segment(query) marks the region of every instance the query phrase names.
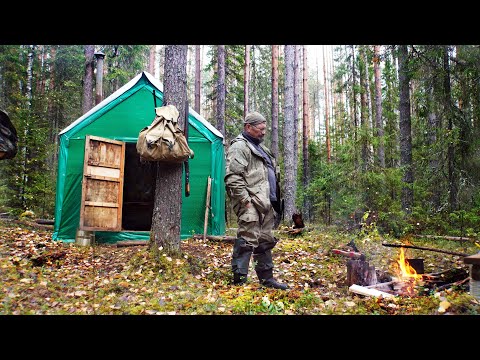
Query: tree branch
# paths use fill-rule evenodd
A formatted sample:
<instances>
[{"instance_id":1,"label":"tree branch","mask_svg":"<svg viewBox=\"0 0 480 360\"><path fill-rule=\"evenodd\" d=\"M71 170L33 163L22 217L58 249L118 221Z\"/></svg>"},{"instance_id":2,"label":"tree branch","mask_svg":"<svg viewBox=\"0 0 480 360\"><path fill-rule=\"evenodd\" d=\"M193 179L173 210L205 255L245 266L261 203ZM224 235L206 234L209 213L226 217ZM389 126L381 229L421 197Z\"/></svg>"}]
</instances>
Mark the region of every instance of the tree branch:
<instances>
[{"instance_id":1,"label":"tree branch","mask_svg":"<svg viewBox=\"0 0 480 360\"><path fill-rule=\"evenodd\" d=\"M383 246L392 247L410 248L424 250L432 251L449 254L459 256L466 257L464 256L469 256L469 254L462 253L444 250L437 249L425 247L411 245L397 244L390 244L382 243Z\"/></svg>"}]
</instances>

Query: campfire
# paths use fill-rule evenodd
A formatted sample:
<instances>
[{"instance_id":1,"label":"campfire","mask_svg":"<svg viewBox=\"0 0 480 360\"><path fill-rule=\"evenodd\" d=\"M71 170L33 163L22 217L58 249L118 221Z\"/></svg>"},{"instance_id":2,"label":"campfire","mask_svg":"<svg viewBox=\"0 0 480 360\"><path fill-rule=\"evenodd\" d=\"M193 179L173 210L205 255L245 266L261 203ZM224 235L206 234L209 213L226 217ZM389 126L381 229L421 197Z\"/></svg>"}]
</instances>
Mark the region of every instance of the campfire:
<instances>
[{"instance_id":1,"label":"campfire","mask_svg":"<svg viewBox=\"0 0 480 360\"><path fill-rule=\"evenodd\" d=\"M399 258L394 267L396 275L392 280L393 290L399 295L413 296L417 294L416 287L424 285L423 264L423 259L406 259L404 248L400 248Z\"/></svg>"},{"instance_id":2,"label":"campfire","mask_svg":"<svg viewBox=\"0 0 480 360\"><path fill-rule=\"evenodd\" d=\"M348 257L347 266L347 282L350 291L361 295L386 297L403 296L413 297L423 295L433 291L439 291L453 286L464 287L468 284L469 275L467 270L463 268L454 268L434 273L424 274L424 259L418 258L407 258L404 248L413 247L408 245L398 245L400 248L398 258L392 261L391 273L387 273L377 270L366 261L366 256L355 248L350 247L346 250L333 249L332 253Z\"/></svg>"}]
</instances>

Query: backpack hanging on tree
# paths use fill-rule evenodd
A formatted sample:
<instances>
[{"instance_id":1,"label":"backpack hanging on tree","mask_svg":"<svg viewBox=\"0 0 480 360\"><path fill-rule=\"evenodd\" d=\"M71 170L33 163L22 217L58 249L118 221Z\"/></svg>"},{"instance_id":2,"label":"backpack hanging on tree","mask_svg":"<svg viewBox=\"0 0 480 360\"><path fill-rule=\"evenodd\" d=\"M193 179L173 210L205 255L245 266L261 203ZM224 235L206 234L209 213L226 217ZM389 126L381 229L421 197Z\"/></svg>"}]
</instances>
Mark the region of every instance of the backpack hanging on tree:
<instances>
[{"instance_id":1,"label":"backpack hanging on tree","mask_svg":"<svg viewBox=\"0 0 480 360\"><path fill-rule=\"evenodd\" d=\"M189 158L193 158L194 154L189 147L183 131L179 128L178 123L179 112L173 104L160 107L156 107L155 112L156 116L151 124L140 131L136 146L137 152L140 156L142 160L155 161L169 163L181 163Z\"/></svg>"},{"instance_id":2,"label":"backpack hanging on tree","mask_svg":"<svg viewBox=\"0 0 480 360\"><path fill-rule=\"evenodd\" d=\"M18 138L16 129L12 123L7 112L1 109L0 110L0 160L9 159L13 158L17 154L18 146L17 148Z\"/></svg>"}]
</instances>

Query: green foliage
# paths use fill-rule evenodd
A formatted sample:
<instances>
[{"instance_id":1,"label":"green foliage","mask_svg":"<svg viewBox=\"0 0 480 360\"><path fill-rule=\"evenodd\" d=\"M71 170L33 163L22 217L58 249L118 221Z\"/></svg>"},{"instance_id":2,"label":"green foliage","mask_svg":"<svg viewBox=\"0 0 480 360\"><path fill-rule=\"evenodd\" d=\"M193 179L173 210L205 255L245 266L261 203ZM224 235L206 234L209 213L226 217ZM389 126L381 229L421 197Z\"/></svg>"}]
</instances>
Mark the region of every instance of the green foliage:
<instances>
[{"instance_id":1,"label":"green foliage","mask_svg":"<svg viewBox=\"0 0 480 360\"><path fill-rule=\"evenodd\" d=\"M302 208L304 199L312 206L311 217L319 222L331 221L345 226L352 223L352 214L375 213L377 231L398 236L412 232L475 235L479 233L480 200L480 163L478 152L480 141L480 88L477 83L480 73L480 47L472 45L410 45L407 68L410 79L411 120L414 203L412 214L407 216L403 213L400 200L403 184L400 170L399 121L399 94L397 74L397 47L393 45L381 46L382 117L384 121L384 138L382 142L374 133L375 104L372 46L360 45L335 46L332 80L329 85L334 106L331 113L332 161L326 162L324 93L322 69L309 68L308 80L311 117L315 120L317 133L309 143L309 186L303 187L303 162L299 164L296 205ZM0 209L17 215L28 209L43 217L51 217L54 211L58 133L82 114L83 79L85 67L84 45L38 45L34 47L31 98L27 88L28 54L32 48L28 45L0 45L0 106L9 113L19 135L19 152L15 159L0 162ZM150 45L99 45L95 48L105 53L104 97L109 95L146 67ZM225 124L227 141L242 130L245 45L226 45L226 103ZM251 45L250 108L271 117L271 45ZM209 60L202 70L204 100L206 107L213 107L216 99L216 46L208 46ZM283 172L282 143L284 72L283 49L280 45L279 62L279 162ZM360 93L366 91L359 81L360 71L365 71L369 84L368 126L360 127ZM362 146L365 142L374 157L379 145L385 144L386 168L379 168L375 162L361 158ZM450 191L457 191L457 207L450 203ZM267 132L266 144L271 145L271 132ZM217 119L208 119L214 126ZM300 147L297 159L302 159ZM444 87L448 81L450 92ZM449 158L454 166L449 169Z\"/></svg>"},{"instance_id":2,"label":"green foliage","mask_svg":"<svg viewBox=\"0 0 480 360\"><path fill-rule=\"evenodd\" d=\"M225 131L226 139L231 139L239 133L243 127L243 112L244 92L243 94L244 60L245 46L241 45L225 45L226 56L225 71L225 89L226 93L225 106ZM217 72L213 70L217 68L217 47L213 46L209 49L210 63L204 68L208 71L213 71L213 77L204 83L207 88L212 90L206 94L208 100L214 101L217 95L216 93L218 78ZM216 118L208 120L213 124L216 125Z\"/></svg>"}]
</instances>

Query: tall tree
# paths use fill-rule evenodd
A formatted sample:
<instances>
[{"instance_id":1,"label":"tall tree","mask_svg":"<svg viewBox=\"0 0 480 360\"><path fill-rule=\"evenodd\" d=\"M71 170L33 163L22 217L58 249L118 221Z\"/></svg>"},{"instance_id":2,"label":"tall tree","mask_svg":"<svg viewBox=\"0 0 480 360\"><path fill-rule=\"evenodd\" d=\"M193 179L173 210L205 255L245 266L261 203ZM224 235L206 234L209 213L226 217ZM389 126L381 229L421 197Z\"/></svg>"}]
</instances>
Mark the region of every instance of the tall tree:
<instances>
[{"instance_id":1,"label":"tall tree","mask_svg":"<svg viewBox=\"0 0 480 360\"><path fill-rule=\"evenodd\" d=\"M170 164L156 163L156 179L154 205L150 238L150 248L155 251L161 247L169 254L177 256L180 252L180 241L182 194L182 163L178 164ZM187 45L167 45L165 48L165 57L163 105L174 105L177 109L179 113L178 123L180 128L183 129L185 125L187 93Z\"/></svg>"},{"instance_id":2,"label":"tall tree","mask_svg":"<svg viewBox=\"0 0 480 360\"><path fill-rule=\"evenodd\" d=\"M394 46L386 47L386 53L383 72L382 74L384 78L385 86L385 101L382 105L382 114L384 114L385 120L385 138L390 140L385 142L385 162L387 168L394 168L398 166L399 160L399 145L398 112L397 110L399 106L398 101L398 84L396 60L396 50Z\"/></svg>"},{"instance_id":3,"label":"tall tree","mask_svg":"<svg viewBox=\"0 0 480 360\"><path fill-rule=\"evenodd\" d=\"M444 113L448 120L447 131L448 129L448 149L447 153L448 163L449 197L450 210L453 211L457 210L458 206L457 200L458 190L455 171L455 156L454 147L455 139L453 131L453 118L455 115L452 108L451 97L450 72L449 57L449 49L446 44L443 48L443 73L444 95Z\"/></svg>"},{"instance_id":4,"label":"tall tree","mask_svg":"<svg viewBox=\"0 0 480 360\"><path fill-rule=\"evenodd\" d=\"M308 144L309 134L309 116L308 93L309 95L308 86L308 75L307 48L302 45L303 55L303 102L302 141L303 167L303 178L302 176L303 189L307 189L309 182ZM304 198L303 209L304 207L305 220L310 218L309 212L310 208L310 203L307 196L305 194Z\"/></svg>"},{"instance_id":5,"label":"tall tree","mask_svg":"<svg viewBox=\"0 0 480 360\"><path fill-rule=\"evenodd\" d=\"M150 45L149 49L148 66L148 72L153 75L155 74L155 70L156 50L156 45Z\"/></svg>"},{"instance_id":6,"label":"tall tree","mask_svg":"<svg viewBox=\"0 0 480 360\"><path fill-rule=\"evenodd\" d=\"M355 56L355 45L351 45L352 52L351 57L351 66L352 74L351 72L352 82L352 100L351 102L353 118L353 123L354 137L355 143L357 140L358 123L357 108L357 87L356 82L357 74L355 64L356 59Z\"/></svg>"},{"instance_id":7,"label":"tall tree","mask_svg":"<svg viewBox=\"0 0 480 360\"><path fill-rule=\"evenodd\" d=\"M330 127L330 118L329 109L328 96L327 77L326 64L325 49L325 45L322 50L323 62L323 68L324 86L324 90L325 112L325 132L326 144L327 158L327 162L330 163L331 159L331 150Z\"/></svg>"},{"instance_id":8,"label":"tall tree","mask_svg":"<svg viewBox=\"0 0 480 360\"><path fill-rule=\"evenodd\" d=\"M284 207L284 217L289 223L293 215L296 211L295 205L296 193L296 183L294 175L294 168L296 165L294 162L294 147L295 135L293 131L295 119L294 98L294 72L295 58L294 45L284 45L285 59L285 79L284 102L283 146L284 176L283 189L285 206Z\"/></svg>"},{"instance_id":9,"label":"tall tree","mask_svg":"<svg viewBox=\"0 0 480 360\"><path fill-rule=\"evenodd\" d=\"M380 57L380 45L374 45L374 56L373 60L374 64L375 88L375 105L376 109L375 113L376 119L375 124L378 143L377 148L377 160L380 167L383 168L385 167L385 157L384 138L384 134L382 114L382 89L381 80Z\"/></svg>"},{"instance_id":10,"label":"tall tree","mask_svg":"<svg viewBox=\"0 0 480 360\"><path fill-rule=\"evenodd\" d=\"M272 139L271 144L272 144L271 148L272 152L276 159L279 159L278 133L279 117L279 92L278 94L279 86L278 80L279 72L278 67L279 49L279 45L272 45L272 96L272 106L271 110L272 122L271 124L272 128L271 133Z\"/></svg>"},{"instance_id":11,"label":"tall tree","mask_svg":"<svg viewBox=\"0 0 480 360\"><path fill-rule=\"evenodd\" d=\"M250 69L250 45L245 45L245 53L244 74L244 118L249 111L249 91Z\"/></svg>"},{"instance_id":12,"label":"tall tree","mask_svg":"<svg viewBox=\"0 0 480 360\"><path fill-rule=\"evenodd\" d=\"M194 89L195 95L195 102L194 109L199 115L201 112L201 58L201 45L195 45L195 91Z\"/></svg>"},{"instance_id":13,"label":"tall tree","mask_svg":"<svg viewBox=\"0 0 480 360\"><path fill-rule=\"evenodd\" d=\"M294 125L293 129L294 143L293 141L294 147L293 151L294 155L294 162L293 175L294 179L297 179L298 167L298 153L299 125L299 115L300 93L300 82L301 78L300 73L300 45L294 45Z\"/></svg>"},{"instance_id":14,"label":"tall tree","mask_svg":"<svg viewBox=\"0 0 480 360\"><path fill-rule=\"evenodd\" d=\"M85 45L84 49L85 59L85 68L83 82L83 96L82 109L83 113L88 112L93 106L93 88L94 68L95 64L94 61L95 45Z\"/></svg>"},{"instance_id":15,"label":"tall tree","mask_svg":"<svg viewBox=\"0 0 480 360\"><path fill-rule=\"evenodd\" d=\"M260 110L258 107L257 102L258 98L257 89L257 85L258 81L255 80L258 78L257 70L256 53L257 47L254 45L251 46L251 51L253 56L249 56L249 60L250 64L249 69L249 84L252 84L251 85L252 90L248 92L252 94L252 97L248 96L249 100L250 98L252 99L248 102L252 104L252 106L248 105L248 108L254 107L252 108L256 110ZM255 79L253 80L255 81L250 81L251 78Z\"/></svg>"},{"instance_id":16,"label":"tall tree","mask_svg":"<svg viewBox=\"0 0 480 360\"><path fill-rule=\"evenodd\" d=\"M330 123L329 108L330 108L328 92L326 62L325 49L325 45L322 50L323 60L323 64L324 86L325 113L325 131L326 143L327 159L327 163L330 164L331 160L331 144L330 127ZM331 220L331 196L329 191L325 191L325 220L326 224L330 224Z\"/></svg>"},{"instance_id":17,"label":"tall tree","mask_svg":"<svg viewBox=\"0 0 480 360\"><path fill-rule=\"evenodd\" d=\"M360 132L362 169L364 172L368 170L370 158L368 137L369 133L369 111L367 93L368 95L368 77L366 55L366 46L361 45L359 52L359 64L360 86L360 124L361 128Z\"/></svg>"},{"instance_id":18,"label":"tall tree","mask_svg":"<svg viewBox=\"0 0 480 360\"><path fill-rule=\"evenodd\" d=\"M414 181L412 163L412 144L411 125L410 102L410 91L409 87L410 81L408 45L399 45L398 53L399 67L398 71L399 75L400 117L400 164L403 169L402 208L406 214L411 214L413 203L413 183Z\"/></svg>"},{"instance_id":19,"label":"tall tree","mask_svg":"<svg viewBox=\"0 0 480 360\"><path fill-rule=\"evenodd\" d=\"M217 58L218 66L217 93L217 107L216 116L217 124L217 128L225 137L225 99L226 95L225 74L226 53L225 49L225 45L218 45L218 60Z\"/></svg>"},{"instance_id":20,"label":"tall tree","mask_svg":"<svg viewBox=\"0 0 480 360\"><path fill-rule=\"evenodd\" d=\"M21 177L22 179L21 184L20 194L22 209L27 210L27 196L29 184L29 168L28 164L31 158L31 150L28 146L31 138L32 125L31 120L33 116L32 104L33 94L33 70L36 46L30 44L27 59L28 57L27 72L26 91L25 96L27 100L26 105L26 110L27 116L25 122L23 134L24 140L24 144L21 150L22 172Z\"/></svg>"}]
</instances>

